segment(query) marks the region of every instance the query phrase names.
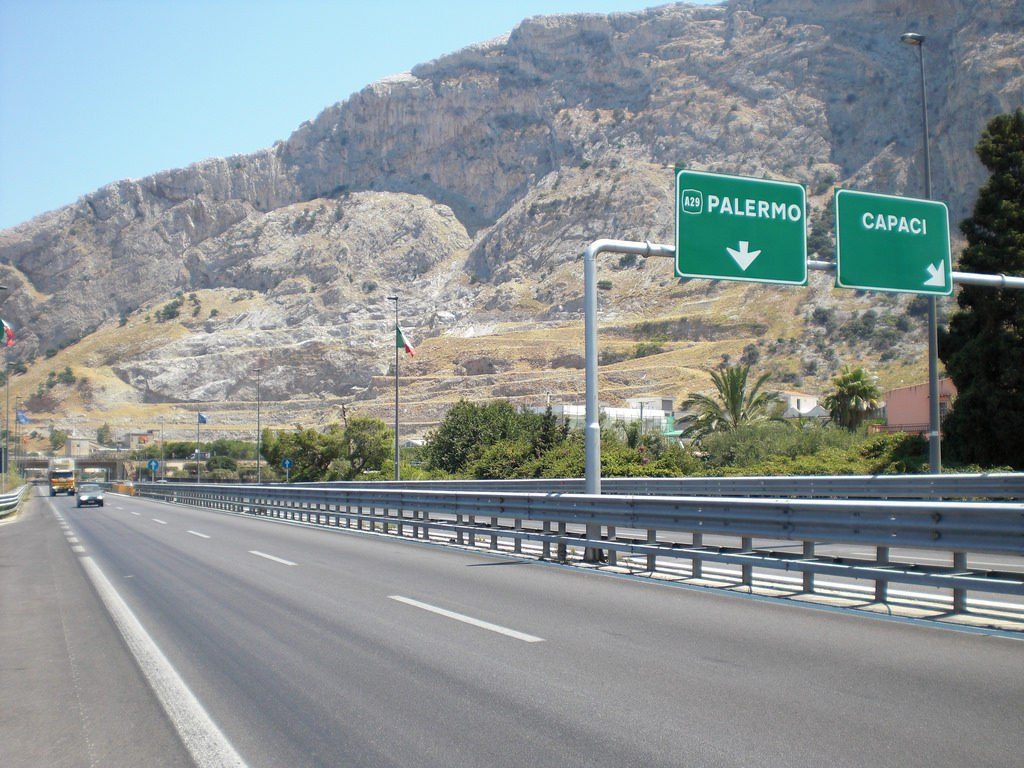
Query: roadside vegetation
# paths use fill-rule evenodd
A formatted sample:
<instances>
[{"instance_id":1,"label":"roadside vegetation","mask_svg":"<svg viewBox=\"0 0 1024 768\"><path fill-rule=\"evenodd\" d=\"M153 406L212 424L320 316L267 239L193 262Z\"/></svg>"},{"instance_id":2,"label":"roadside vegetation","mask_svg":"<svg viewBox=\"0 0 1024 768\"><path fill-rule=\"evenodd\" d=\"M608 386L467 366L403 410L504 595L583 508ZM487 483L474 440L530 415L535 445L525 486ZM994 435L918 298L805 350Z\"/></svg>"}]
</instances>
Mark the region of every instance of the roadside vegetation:
<instances>
[{"instance_id":1,"label":"roadside vegetation","mask_svg":"<svg viewBox=\"0 0 1024 768\"><path fill-rule=\"evenodd\" d=\"M831 419L781 419L782 402L768 388L767 375L754 375L750 365L723 365L711 373L714 391L686 398L679 406L684 415L676 425L683 438L644 430L639 422L601 424L601 468L604 477L651 477L757 475L824 475L918 473L927 471L927 444L919 435L870 433L868 428L881 396L873 376L862 368L845 367L833 380L831 391L821 400L831 413ZM479 403L462 400L453 405L422 446L403 449L401 475L406 480L459 478L484 479L572 478L584 475L585 449L583 431L572 430L548 408L544 413L518 408L505 399ZM344 480L387 480L393 478L393 433L381 419L346 415L341 424L281 431L265 430L262 435L263 481L284 480L283 460L291 460L288 479L293 482ZM204 479L253 481L256 475L254 443L224 439L202 444ZM164 459L186 460L184 469L168 477L194 477L195 442L169 442L163 448ZM965 465L950 461L947 471L981 471L1008 467ZM150 446L133 455L140 463L161 456L160 446Z\"/></svg>"}]
</instances>

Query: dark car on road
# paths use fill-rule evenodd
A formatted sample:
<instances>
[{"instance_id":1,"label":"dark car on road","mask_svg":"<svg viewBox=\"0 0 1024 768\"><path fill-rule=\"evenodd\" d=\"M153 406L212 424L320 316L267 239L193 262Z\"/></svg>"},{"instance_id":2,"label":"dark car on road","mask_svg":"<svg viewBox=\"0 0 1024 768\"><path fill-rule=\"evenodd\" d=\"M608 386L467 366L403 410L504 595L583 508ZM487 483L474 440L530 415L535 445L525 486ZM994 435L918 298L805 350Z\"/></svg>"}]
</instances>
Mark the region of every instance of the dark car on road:
<instances>
[{"instance_id":1,"label":"dark car on road","mask_svg":"<svg viewBox=\"0 0 1024 768\"><path fill-rule=\"evenodd\" d=\"M96 505L102 507L104 504L104 495L102 490L98 484L84 484L79 487L76 506L79 508L86 505Z\"/></svg>"}]
</instances>

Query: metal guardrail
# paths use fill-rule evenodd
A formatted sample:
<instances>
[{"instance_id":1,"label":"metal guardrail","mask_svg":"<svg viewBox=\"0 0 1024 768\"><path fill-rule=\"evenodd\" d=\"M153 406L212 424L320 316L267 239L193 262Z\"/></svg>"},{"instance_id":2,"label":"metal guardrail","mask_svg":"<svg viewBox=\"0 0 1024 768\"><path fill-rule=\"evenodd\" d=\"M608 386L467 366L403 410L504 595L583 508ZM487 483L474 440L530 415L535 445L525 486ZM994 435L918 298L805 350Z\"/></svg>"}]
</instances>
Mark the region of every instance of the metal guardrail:
<instances>
[{"instance_id":1,"label":"metal guardrail","mask_svg":"<svg viewBox=\"0 0 1024 768\"><path fill-rule=\"evenodd\" d=\"M23 485L8 493L0 495L0 518L4 518L17 510L23 495L30 486L24 483Z\"/></svg>"},{"instance_id":2,"label":"metal guardrail","mask_svg":"<svg viewBox=\"0 0 1024 768\"><path fill-rule=\"evenodd\" d=\"M488 486L486 490L451 490L388 488L380 484L338 487L254 486L215 486L136 483L137 494L177 503L332 527L348 527L477 547L482 537L487 547L522 552L524 541L540 546L540 556L565 561L571 548L604 550L611 565L623 556L653 572L660 557L689 560L691 578L701 578L704 561L741 565L741 584L752 585L754 567L803 573L803 590L814 591L814 575L821 573L875 581L876 600L885 601L890 581L953 589L954 611L966 608L966 590L1024 595L1024 572L968 569L967 553L1024 556L1024 504L1018 502L852 499L798 499L689 496L589 495L570 493L521 493ZM893 547L952 552L952 567L890 560ZM875 559L830 555L815 551L818 544L854 544L875 547ZM730 544L705 545L705 535L728 537ZM973 495L979 488L966 481L964 495ZM586 538L587 525L600 531L599 537ZM788 542L800 542L800 552L785 549ZM942 494L957 495L950 486L940 485Z\"/></svg>"},{"instance_id":3,"label":"metal guardrail","mask_svg":"<svg viewBox=\"0 0 1024 768\"><path fill-rule=\"evenodd\" d=\"M769 498L914 499L1024 499L1024 473L977 473L971 474L843 476L711 477L653 478L606 478L602 480L602 493L618 495L712 496L764 497ZM568 479L396 481L300 483L296 487L341 488L358 487L479 491L510 491L528 493L584 493L584 479Z\"/></svg>"}]
</instances>

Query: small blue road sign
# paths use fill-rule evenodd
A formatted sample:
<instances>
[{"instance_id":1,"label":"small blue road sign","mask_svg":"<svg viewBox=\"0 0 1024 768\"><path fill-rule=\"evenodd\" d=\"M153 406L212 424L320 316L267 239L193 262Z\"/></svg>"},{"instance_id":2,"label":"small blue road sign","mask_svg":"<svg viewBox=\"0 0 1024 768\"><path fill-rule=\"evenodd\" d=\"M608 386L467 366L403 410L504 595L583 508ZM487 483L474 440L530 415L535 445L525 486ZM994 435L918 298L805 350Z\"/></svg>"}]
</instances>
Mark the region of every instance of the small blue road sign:
<instances>
[{"instance_id":1,"label":"small blue road sign","mask_svg":"<svg viewBox=\"0 0 1024 768\"><path fill-rule=\"evenodd\" d=\"M149 470L154 473L159 467L159 462L155 459L150 459L147 465Z\"/></svg>"},{"instance_id":2,"label":"small blue road sign","mask_svg":"<svg viewBox=\"0 0 1024 768\"><path fill-rule=\"evenodd\" d=\"M293 461L289 458L284 458L282 461L282 468L287 470L291 469L294 465Z\"/></svg>"}]
</instances>

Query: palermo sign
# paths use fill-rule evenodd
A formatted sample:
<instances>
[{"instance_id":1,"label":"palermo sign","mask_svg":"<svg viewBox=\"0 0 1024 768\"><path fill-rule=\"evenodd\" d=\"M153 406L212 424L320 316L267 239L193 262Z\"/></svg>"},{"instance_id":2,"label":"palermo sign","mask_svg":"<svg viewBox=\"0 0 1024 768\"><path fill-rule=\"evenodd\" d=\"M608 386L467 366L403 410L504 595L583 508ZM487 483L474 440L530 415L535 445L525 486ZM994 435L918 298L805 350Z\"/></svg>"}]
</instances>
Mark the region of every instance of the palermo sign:
<instances>
[{"instance_id":1,"label":"palermo sign","mask_svg":"<svg viewBox=\"0 0 1024 768\"><path fill-rule=\"evenodd\" d=\"M676 273L678 277L738 280L803 285L806 281L806 248L805 193L802 185L786 182L676 169Z\"/></svg>"},{"instance_id":2,"label":"palermo sign","mask_svg":"<svg viewBox=\"0 0 1024 768\"><path fill-rule=\"evenodd\" d=\"M838 189L835 196L837 251L837 285L841 287L898 292L949 295L952 291L948 214L945 203Z\"/></svg>"}]
</instances>

